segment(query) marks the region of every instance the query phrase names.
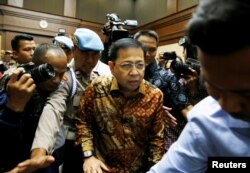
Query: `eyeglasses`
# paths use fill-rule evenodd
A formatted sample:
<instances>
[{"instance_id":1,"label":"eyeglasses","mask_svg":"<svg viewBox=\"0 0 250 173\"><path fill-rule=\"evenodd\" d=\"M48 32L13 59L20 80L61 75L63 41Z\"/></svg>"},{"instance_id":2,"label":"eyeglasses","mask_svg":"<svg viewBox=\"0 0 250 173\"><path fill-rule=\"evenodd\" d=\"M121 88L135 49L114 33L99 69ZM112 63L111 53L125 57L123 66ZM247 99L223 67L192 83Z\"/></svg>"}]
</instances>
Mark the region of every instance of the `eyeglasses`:
<instances>
[{"instance_id":1,"label":"eyeglasses","mask_svg":"<svg viewBox=\"0 0 250 173\"><path fill-rule=\"evenodd\" d=\"M122 63L115 63L119 65L121 69L125 71L129 71L132 70L133 66L134 68L134 65L137 70L143 70L145 67L145 63L141 62L137 63L129 63L126 62Z\"/></svg>"}]
</instances>

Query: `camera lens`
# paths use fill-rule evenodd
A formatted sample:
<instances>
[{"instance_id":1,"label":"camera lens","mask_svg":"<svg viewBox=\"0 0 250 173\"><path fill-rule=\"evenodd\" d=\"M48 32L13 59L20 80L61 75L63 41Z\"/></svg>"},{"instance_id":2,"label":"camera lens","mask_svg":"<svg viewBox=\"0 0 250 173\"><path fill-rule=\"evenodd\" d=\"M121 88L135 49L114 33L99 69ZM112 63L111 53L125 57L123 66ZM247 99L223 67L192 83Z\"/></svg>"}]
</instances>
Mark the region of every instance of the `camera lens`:
<instances>
[{"instance_id":1,"label":"camera lens","mask_svg":"<svg viewBox=\"0 0 250 173\"><path fill-rule=\"evenodd\" d=\"M170 66L170 70L178 76L182 75L182 74L186 75L184 74L190 74L190 72L188 64L184 63L183 63L179 61L174 60L171 64Z\"/></svg>"},{"instance_id":2,"label":"camera lens","mask_svg":"<svg viewBox=\"0 0 250 173\"><path fill-rule=\"evenodd\" d=\"M32 77L36 84L37 83L41 83L46 81L54 77L55 75L54 69L53 69L52 65L48 64L42 64L30 70L31 77Z\"/></svg>"}]
</instances>

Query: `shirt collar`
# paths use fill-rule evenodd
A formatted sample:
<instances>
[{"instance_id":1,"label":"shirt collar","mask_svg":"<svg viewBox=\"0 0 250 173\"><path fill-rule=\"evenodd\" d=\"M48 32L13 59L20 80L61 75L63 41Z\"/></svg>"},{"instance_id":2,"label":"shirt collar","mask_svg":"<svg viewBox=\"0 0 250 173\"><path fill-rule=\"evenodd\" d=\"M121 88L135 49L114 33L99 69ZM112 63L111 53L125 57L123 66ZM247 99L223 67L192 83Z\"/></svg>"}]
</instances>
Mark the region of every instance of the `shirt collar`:
<instances>
[{"instance_id":1,"label":"shirt collar","mask_svg":"<svg viewBox=\"0 0 250 173\"><path fill-rule=\"evenodd\" d=\"M111 90L110 88L111 93L113 91L119 91L119 88L118 83L115 77L112 77ZM139 87L139 92L137 93L140 93L144 95L146 95L145 88L145 80L143 79Z\"/></svg>"},{"instance_id":2,"label":"shirt collar","mask_svg":"<svg viewBox=\"0 0 250 173\"><path fill-rule=\"evenodd\" d=\"M230 115L226 112L226 114L228 114L228 120L227 118L228 125L229 127L234 128L250 128L250 123L246 121L239 119L237 119L233 117Z\"/></svg>"},{"instance_id":3,"label":"shirt collar","mask_svg":"<svg viewBox=\"0 0 250 173\"><path fill-rule=\"evenodd\" d=\"M216 100L210 96L206 98L208 99L206 100L209 100L211 105L212 105L212 108L214 112L217 112L217 116L223 116L224 119L225 117L228 127L233 128L250 128L250 122L245 121L240 119L237 119L231 116L228 112L224 111Z\"/></svg>"}]
</instances>

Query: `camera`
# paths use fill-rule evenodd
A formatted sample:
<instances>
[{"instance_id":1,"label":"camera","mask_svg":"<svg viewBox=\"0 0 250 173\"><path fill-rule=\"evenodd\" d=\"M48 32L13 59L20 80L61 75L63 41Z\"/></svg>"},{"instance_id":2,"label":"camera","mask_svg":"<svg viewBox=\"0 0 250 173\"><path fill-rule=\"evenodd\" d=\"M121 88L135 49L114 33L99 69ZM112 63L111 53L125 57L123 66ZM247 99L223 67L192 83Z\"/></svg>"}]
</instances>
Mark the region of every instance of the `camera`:
<instances>
[{"instance_id":1,"label":"camera","mask_svg":"<svg viewBox=\"0 0 250 173\"><path fill-rule=\"evenodd\" d=\"M200 72L200 61L191 58L187 58L185 63L177 56L175 51L171 51L173 52L164 52L163 57L163 59L168 60L172 60L171 65L170 63L170 68L171 72L177 75L177 76L186 75L192 74L192 71L188 68L190 68L194 69L197 73L199 76Z\"/></svg>"},{"instance_id":2,"label":"camera","mask_svg":"<svg viewBox=\"0 0 250 173\"><path fill-rule=\"evenodd\" d=\"M44 64L38 65L40 66L35 66L33 62L29 62L31 63L19 65L18 67L20 67L24 68L24 72L20 74L19 79L23 74L27 73L30 74L36 84L38 84L46 81L54 77L55 76L55 72L52 65L46 63Z\"/></svg>"},{"instance_id":3,"label":"camera","mask_svg":"<svg viewBox=\"0 0 250 173\"><path fill-rule=\"evenodd\" d=\"M200 72L200 62L197 60L189 58L187 58L185 63L184 63L181 61L177 61L175 60L171 62L170 68L171 72L175 73L177 76L186 75L192 75L192 71L188 68L190 68L194 69L197 73L199 76Z\"/></svg>"},{"instance_id":4,"label":"camera","mask_svg":"<svg viewBox=\"0 0 250 173\"><path fill-rule=\"evenodd\" d=\"M129 33L128 30L119 27L122 26L129 26L134 27L138 25L138 24L137 20L128 20L122 21L116 13L110 13L112 14L107 14L106 16L111 26L111 31L110 36L109 34L111 40L114 41L122 38L126 38L129 37ZM108 32L103 30L102 29L103 33L107 33Z\"/></svg>"},{"instance_id":5,"label":"camera","mask_svg":"<svg viewBox=\"0 0 250 173\"><path fill-rule=\"evenodd\" d=\"M164 52L163 55L163 59L168 60L176 60L177 56L175 51L171 51L173 52Z\"/></svg>"}]
</instances>

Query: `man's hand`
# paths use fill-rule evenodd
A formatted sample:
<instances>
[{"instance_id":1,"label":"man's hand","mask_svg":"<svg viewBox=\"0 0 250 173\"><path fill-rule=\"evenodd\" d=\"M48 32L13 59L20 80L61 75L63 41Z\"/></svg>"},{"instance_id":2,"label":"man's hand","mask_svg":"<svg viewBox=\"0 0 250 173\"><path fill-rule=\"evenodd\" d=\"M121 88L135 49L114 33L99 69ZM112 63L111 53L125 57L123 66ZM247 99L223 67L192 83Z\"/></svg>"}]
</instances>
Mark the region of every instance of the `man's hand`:
<instances>
[{"instance_id":1,"label":"man's hand","mask_svg":"<svg viewBox=\"0 0 250 173\"><path fill-rule=\"evenodd\" d=\"M110 35L112 27L110 22L108 22L104 24L102 30L103 33L108 36Z\"/></svg>"},{"instance_id":2,"label":"man's hand","mask_svg":"<svg viewBox=\"0 0 250 173\"><path fill-rule=\"evenodd\" d=\"M33 79L32 79L30 74L23 74L19 79L20 74L23 72L23 68L18 68L18 69L14 71L9 80L7 83L7 92L8 96L7 107L16 112L21 112L23 111L25 106L29 100L36 86L34 83Z\"/></svg>"},{"instance_id":3,"label":"man's hand","mask_svg":"<svg viewBox=\"0 0 250 173\"><path fill-rule=\"evenodd\" d=\"M34 149L32 152L32 154L31 159L28 159L18 164L17 167L16 167L7 173L31 173L39 169L45 168L52 164L55 160L53 156L46 155L46 150L44 149Z\"/></svg>"},{"instance_id":4,"label":"man's hand","mask_svg":"<svg viewBox=\"0 0 250 173\"><path fill-rule=\"evenodd\" d=\"M92 156L86 159L84 159L83 169L84 173L91 173L95 172L97 173L110 172L109 168L101 161L96 158L97 157Z\"/></svg>"},{"instance_id":5,"label":"man's hand","mask_svg":"<svg viewBox=\"0 0 250 173\"><path fill-rule=\"evenodd\" d=\"M177 123L177 121L175 117L169 112L170 110L171 112L172 108L169 108L165 106L163 106L164 112L164 116L166 117L164 117L166 125L169 127L173 127L172 128L176 127Z\"/></svg>"},{"instance_id":6,"label":"man's hand","mask_svg":"<svg viewBox=\"0 0 250 173\"><path fill-rule=\"evenodd\" d=\"M186 81L186 85L192 97L193 96L198 92L198 83L199 77L197 73L194 69L190 68L188 69L193 73L188 75L182 76L184 77Z\"/></svg>"}]
</instances>

